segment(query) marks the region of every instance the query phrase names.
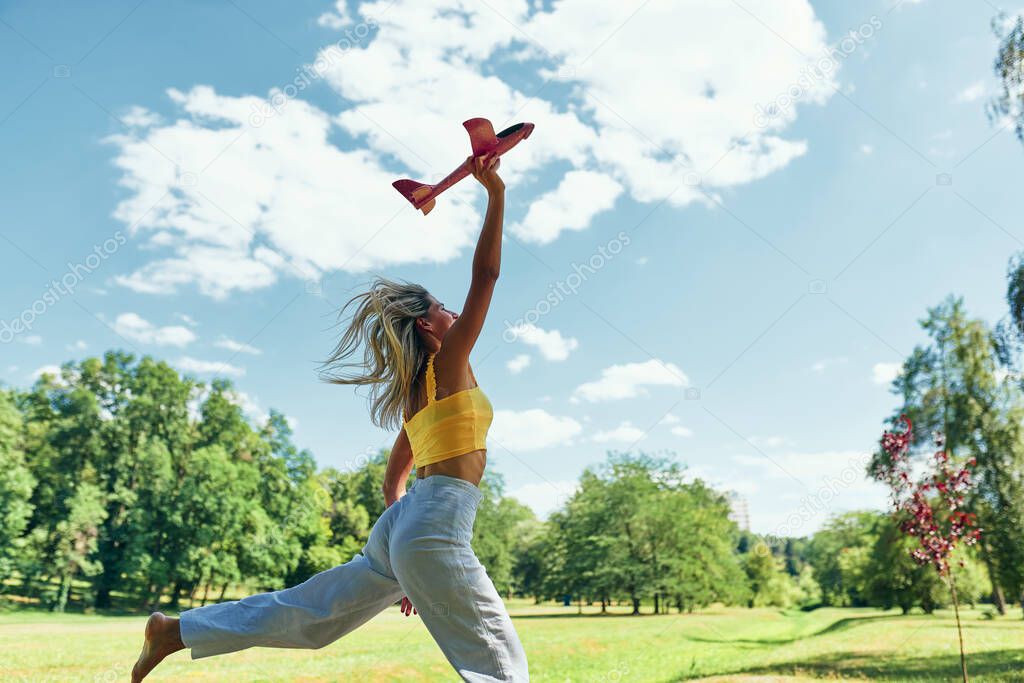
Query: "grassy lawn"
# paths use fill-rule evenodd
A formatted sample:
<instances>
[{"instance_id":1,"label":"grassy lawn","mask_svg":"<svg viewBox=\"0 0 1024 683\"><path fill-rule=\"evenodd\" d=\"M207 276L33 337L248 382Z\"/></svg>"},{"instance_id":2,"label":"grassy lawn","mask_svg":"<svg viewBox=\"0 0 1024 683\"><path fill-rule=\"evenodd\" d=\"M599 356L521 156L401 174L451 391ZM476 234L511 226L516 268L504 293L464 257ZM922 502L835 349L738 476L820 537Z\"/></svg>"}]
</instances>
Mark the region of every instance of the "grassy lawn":
<instances>
[{"instance_id":1,"label":"grassy lawn","mask_svg":"<svg viewBox=\"0 0 1024 683\"><path fill-rule=\"evenodd\" d=\"M532 681L671 681L705 679L711 681L796 681L817 680L952 681L960 675L955 629L951 613L903 615L867 609L822 609L807 613L766 609L715 608L696 614L629 617L624 611L605 617L588 608L578 617L575 608L514 602L509 605L530 658ZM458 681L417 616L405 618L393 607L358 631L319 651L258 649L192 662L184 652L170 657L149 680L158 681ZM0 613L0 678L4 681L124 681L138 651L144 618L138 617L54 615L36 612ZM966 614L965 632L972 678L979 681L1020 681L1024 675L1024 623L1017 615L988 620L979 609Z\"/></svg>"}]
</instances>

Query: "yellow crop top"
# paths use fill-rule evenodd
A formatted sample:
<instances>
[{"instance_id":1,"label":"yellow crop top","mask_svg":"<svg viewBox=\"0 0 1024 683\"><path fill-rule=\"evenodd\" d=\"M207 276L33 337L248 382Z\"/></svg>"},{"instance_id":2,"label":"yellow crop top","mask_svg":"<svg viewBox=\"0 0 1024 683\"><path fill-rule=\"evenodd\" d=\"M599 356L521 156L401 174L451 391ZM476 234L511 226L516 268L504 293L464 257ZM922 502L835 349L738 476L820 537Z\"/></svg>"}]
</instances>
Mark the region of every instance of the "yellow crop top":
<instances>
[{"instance_id":1,"label":"yellow crop top","mask_svg":"<svg viewBox=\"0 0 1024 683\"><path fill-rule=\"evenodd\" d=\"M426 374L427 405L409 419L404 421L404 426L413 454L414 463L417 468L477 450L486 450L486 436L493 418L492 406L479 385L457 392L438 400L436 396L436 382L433 365L434 354L430 354L427 361Z\"/></svg>"}]
</instances>

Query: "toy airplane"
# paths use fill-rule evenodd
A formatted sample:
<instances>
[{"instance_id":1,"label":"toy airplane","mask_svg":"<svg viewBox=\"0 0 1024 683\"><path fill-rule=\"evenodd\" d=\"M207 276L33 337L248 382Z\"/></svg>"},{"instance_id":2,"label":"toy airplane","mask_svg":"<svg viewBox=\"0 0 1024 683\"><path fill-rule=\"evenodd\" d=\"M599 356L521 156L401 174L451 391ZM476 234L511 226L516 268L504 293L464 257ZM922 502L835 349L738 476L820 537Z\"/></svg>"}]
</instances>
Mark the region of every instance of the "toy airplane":
<instances>
[{"instance_id":1,"label":"toy airplane","mask_svg":"<svg viewBox=\"0 0 1024 683\"><path fill-rule=\"evenodd\" d=\"M473 157L489 154L500 156L517 145L521 141L529 137L534 128L534 123L518 123L495 134L491 122L483 118L473 118L462 123L469 134ZM400 179L391 184L416 208L426 215L434 208L437 195L471 174L472 157L465 161L450 174L434 186L409 179Z\"/></svg>"}]
</instances>

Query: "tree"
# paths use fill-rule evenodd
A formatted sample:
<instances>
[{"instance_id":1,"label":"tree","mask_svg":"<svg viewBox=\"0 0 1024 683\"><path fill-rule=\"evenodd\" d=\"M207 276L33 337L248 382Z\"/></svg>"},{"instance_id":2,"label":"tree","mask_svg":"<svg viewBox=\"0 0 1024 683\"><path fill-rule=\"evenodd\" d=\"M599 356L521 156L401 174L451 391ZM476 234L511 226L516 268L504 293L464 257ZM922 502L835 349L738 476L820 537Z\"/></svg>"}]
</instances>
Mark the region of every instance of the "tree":
<instances>
[{"instance_id":1,"label":"tree","mask_svg":"<svg viewBox=\"0 0 1024 683\"><path fill-rule=\"evenodd\" d=\"M512 554L514 559L512 587L513 592L520 595L533 596L539 601L544 593L544 575L545 559L548 555L546 544L550 523L539 520L531 514L531 519L520 522L517 528L517 535L513 541Z\"/></svg>"},{"instance_id":2,"label":"tree","mask_svg":"<svg viewBox=\"0 0 1024 683\"><path fill-rule=\"evenodd\" d=\"M997 335L980 320L968 318L962 299L951 297L929 311L920 324L932 340L928 345L915 347L892 387L903 403L891 417L891 421L904 413L914 424L913 442L928 443L927 435L937 431L945 435L945 446L953 459L975 458L976 491L967 502L967 510L975 514L986 535L979 547L993 586L993 597L1000 612L1005 612L1004 588L1019 596L1024 588L1024 537L1018 532L1024 519L1024 487L1020 481L1024 466L1024 434L1021 423L1024 407L1020 385L1000 380L1000 363L1013 365L1019 360L1008 345L1006 332ZM1008 296L1012 316L1018 314L1016 280L1011 272ZM884 463L885 453L879 451L868 468L871 473Z\"/></svg>"},{"instance_id":3,"label":"tree","mask_svg":"<svg viewBox=\"0 0 1024 683\"><path fill-rule=\"evenodd\" d=\"M800 601L802 594L796 583L785 570L785 561L781 558L775 557L767 544L761 541L754 545L750 552L743 556L743 566L750 583L750 592L748 600L748 607L762 607L769 606L788 607Z\"/></svg>"},{"instance_id":4,"label":"tree","mask_svg":"<svg viewBox=\"0 0 1024 683\"><path fill-rule=\"evenodd\" d=\"M681 467L663 458L612 453L605 464L584 471L578 489L561 510L551 514L544 538L531 545L539 557L541 593L546 597L576 596L579 600L600 600L603 609L612 599L625 598L633 605L633 614L639 614L642 599L652 598L657 613L675 601L677 608L690 610L717 600L735 602L745 594L746 582L735 551L738 530L728 518L728 505L724 497L698 481L685 483Z\"/></svg>"},{"instance_id":5,"label":"tree","mask_svg":"<svg viewBox=\"0 0 1024 683\"><path fill-rule=\"evenodd\" d=\"M869 603L887 609L898 607L905 613L919 605L927 614L946 604L948 590L935 571L914 561L911 554L916 544L902 533L897 524L889 518L880 522L880 532L874 545L866 572L868 579L866 593Z\"/></svg>"},{"instance_id":6,"label":"tree","mask_svg":"<svg viewBox=\"0 0 1024 683\"><path fill-rule=\"evenodd\" d=\"M832 517L812 538L808 547L808 558L821 588L822 599L825 604L835 606L863 606L869 604L867 589L870 572L869 564L872 550L875 546L878 535L880 515L874 512L851 512Z\"/></svg>"},{"instance_id":7,"label":"tree","mask_svg":"<svg viewBox=\"0 0 1024 683\"><path fill-rule=\"evenodd\" d=\"M15 564L20 559L24 541L22 535L27 526L33 508L30 500L35 481L25 461L23 419L10 392L0 391L0 591L4 582L11 574Z\"/></svg>"},{"instance_id":8,"label":"tree","mask_svg":"<svg viewBox=\"0 0 1024 683\"><path fill-rule=\"evenodd\" d=\"M1001 12L992 22L993 30L1000 41L997 58L994 66L996 74L1002 82L1002 92L989 103L989 117L996 121L1007 118L1015 122L1015 130L1018 138L1024 143L1024 13L1012 18Z\"/></svg>"},{"instance_id":9,"label":"tree","mask_svg":"<svg viewBox=\"0 0 1024 683\"><path fill-rule=\"evenodd\" d=\"M476 515L472 545L475 552L499 592L510 596L516 588L514 551L523 526L535 521L535 516L529 508L515 500L504 496L504 481L498 472L487 471L481 484L483 495Z\"/></svg>"},{"instance_id":10,"label":"tree","mask_svg":"<svg viewBox=\"0 0 1024 683\"><path fill-rule=\"evenodd\" d=\"M691 611L719 601L729 604L739 604L747 600L749 588L736 548L739 531L735 523L729 518L730 506L725 496L709 487L699 479L682 485L663 498L664 503L649 509L659 515L665 525L665 532L669 539L666 548L668 552L666 568L667 594L673 597L679 611Z\"/></svg>"}]
</instances>

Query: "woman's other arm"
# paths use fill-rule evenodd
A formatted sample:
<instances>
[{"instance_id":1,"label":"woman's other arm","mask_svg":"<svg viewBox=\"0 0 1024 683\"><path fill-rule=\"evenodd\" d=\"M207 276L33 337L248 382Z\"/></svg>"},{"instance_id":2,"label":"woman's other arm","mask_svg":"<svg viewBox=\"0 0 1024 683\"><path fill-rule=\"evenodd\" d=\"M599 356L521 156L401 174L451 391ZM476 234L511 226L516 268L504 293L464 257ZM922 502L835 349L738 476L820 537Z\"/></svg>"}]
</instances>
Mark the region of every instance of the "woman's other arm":
<instances>
[{"instance_id":1,"label":"woman's other arm","mask_svg":"<svg viewBox=\"0 0 1024 683\"><path fill-rule=\"evenodd\" d=\"M385 507L389 507L405 494L407 481L413 466L413 454L404 427L400 432L392 448L388 459L383 486L383 493L385 501Z\"/></svg>"}]
</instances>

